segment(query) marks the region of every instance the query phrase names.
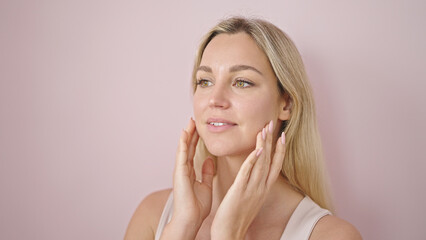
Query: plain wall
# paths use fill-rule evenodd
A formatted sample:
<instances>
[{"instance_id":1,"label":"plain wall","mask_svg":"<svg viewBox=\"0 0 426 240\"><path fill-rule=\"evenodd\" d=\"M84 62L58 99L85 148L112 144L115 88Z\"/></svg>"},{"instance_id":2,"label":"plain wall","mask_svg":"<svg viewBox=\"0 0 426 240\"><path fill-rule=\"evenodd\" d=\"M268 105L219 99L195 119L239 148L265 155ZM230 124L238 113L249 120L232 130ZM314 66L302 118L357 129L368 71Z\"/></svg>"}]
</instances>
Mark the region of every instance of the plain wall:
<instances>
[{"instance_id":1,"label":"plain wall","mask_svg":"<svg viewBox=\"0 0 426 240\"><path fill-rule=\"evenodd\" d=\"M202 35L220 19L233 14L262 17L274 23L290 35L301 52L315 93L320 126L337 213L357 227L365 239L423 239L426 235L426 191L425 123L426 83L426 2L401 0L375 1L227 1L223 0L211 1L22 1L2 0L0 7L0 239L122 239L128 223L139 202L152 191L171 187L175 152L180 131L192 115L190 79L193 58Z\"/></svg>"}]
</instances>

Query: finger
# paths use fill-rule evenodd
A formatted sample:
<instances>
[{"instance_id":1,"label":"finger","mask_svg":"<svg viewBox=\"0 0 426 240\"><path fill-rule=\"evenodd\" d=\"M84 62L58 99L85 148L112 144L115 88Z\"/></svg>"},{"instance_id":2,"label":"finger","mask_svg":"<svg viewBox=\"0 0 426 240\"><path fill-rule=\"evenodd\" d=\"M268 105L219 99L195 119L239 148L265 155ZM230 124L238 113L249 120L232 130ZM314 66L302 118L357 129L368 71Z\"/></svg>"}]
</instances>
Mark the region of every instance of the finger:
<instances>
[{"instance_id":1,"label":"finger","mask_svg":"<svg viewBox=\"0 0 426 240\"><path fill-rule=\"evenodd\" d=\"M257 140L256 149L252 151L243 163L239 170L235 180L234 182L237 186L242 187L245 189L250 178L250 175L252 171L252 169L256 162L258 158L262 153L263 149L262 144L262 132L263 131L259 132L257 136Z\"/></svg>"},{"instance_id":2,"label":"finger","mask_svg":"<svg viewBox=\"0 0 426 240\"><path fill-rule=\"evenodd\" d=\"M263 144L264 146L264 153L261 155L253 168L252 174L253 178L253 181L250 181L256 186L265 185L269 174L271 159L271 154L272 142L274 125L272 120L271 120L268 125L264 128L263 133L267 133L262 136L264 140Z\"/></svg>"},{"instance_id":3,"label":"finger","mask_svg":"<svg viewBox=\"0 0 426 240\"><path fill-rule=\"evenodd\" d=\"M191 180L195 180L196 176L194 168L194 157L196 149L196 147L199 137L197 131L195 131L193 136L192 137L191 142L189 146L187 158L188 168L189 166L191 174L190 176Z\"/></svg>"},{"instance_id":4,"label":"finger","mask_svg":"<svg viewBox=\"0 0 426 240\"><path fill-rule=\"evenodd\" d=\"M189 147L187 161L189 162L190 166L193 166L193 159L195 154L196 148L199 138L198 132L195 130L193 133L193 134Z\"/></svg>"},{"instance_id":5,"label":"finger","mask_svg":"<svg viewBox=\"0 0 426 240\"><path fill-rule=\"evenodd\" d=\"M264 161L260 161L258 162L263 164L262 170L266 171L262 175L261 183L266 183L266 180L269 174L270 167L271 161L272 144L273 138L274 126L274 122L271 120L267 126L267 131L265 143L265 154Z\"/></svg>"},{"instance_id":6,"label":"finger","mask_svg":"<svg viewBox=\"0 0 426 240\"><path fill-rule=\"evenodd\" d=\"M191 117L188 127L188 129L190 136L187 142L188 142L188 151L187 160L189 169L191 174L190 173L190 178L192 181L195 180L196 176L194 168L194 157L196 149L196 146L199 138L198 133L196 130L196 128L194 120Z\"/></svg>"},{"instance_id":7,"label":"finger","mask_svg":"<svg viewBox=\"0 0 426 240\"><path fill-rule=\"evenodd\" d=\"M256 149L260 149L260 148L264 147L265 143L266 135L267 134L266 127L264 127L260 133L260 134L257 135L256 142Z\"/></svg>"},{"instance_id":8,"label":"finger","mask_svg":"<svg viewBox=\"0 0 426 240\"><path fill-rule=\"evenodd\" d=\"M251 172L253 167L259 156L262 152L264 148L259 148L261 149L256 149L252 151L243 163L239 170L234 182L235 186L236 187L245 190L249 181Z\"/></svg>"},{"instance_id":9,"label":"finger","mask_svg":"<svg viewBox=\"0 0 426 240\"><path fill-rule=\"evenodd\" d=\"M188 148L186 142L187 142L188 134L185 130L182 130L182 132L179 140L178 149L176 155L175 171L181 171L188 168L186 166L187 164L187 156Z\"/></svg>"},{"instance_id":10,"label":"finger","mask_svg":"<svg viewBox=\"0 0 426 240\"><path fill-rule=\"evenodd\" d=\"M189 137L187 140L187 145L189 146L191 142L193 135L195 131L195 123L193 119L192 120L192 116L189 121L188 125L186 129L187 132Z\"/></svg>"},{"instance_id":11,"label":"finger","mask_svg":"<svg viewBox=\"0 0 426 240\"><path fill-rule=\"evenodd\" d=\"M276 180L280 173L281 172L284 159L286 150L285 143L285 134L286 133L282 132L281 136L277 141L274 155L272 159L270 172L268 178L267 182L267 186L269 189Z\"/></svg>"},{"instance_id":12,"label":"finger","mask_svg":"<svg viewBox=\"0 0 426 240\"><path fill-rule=\"evenodd\" d=\"M188 194L188 190L191 185L191 179L189 178L190 174L189 169L187 165L187 149L186 140L188 136L186 131L182 130L181 136L179 140L178 149L176 155L176 160L173 179L173 187L175 190L180 189L176 193L176 199L179 199Z\"/></svg>"},{"instance_id":13,"label":"finger","mask_svg":"<svg viewBox=\"0 0 426 240\"><path fill-rule=\"evenodd\" d=\"M173 179L174 198L175 198L174 204L178 202L186 201L189 195L193 194L192 185L193 181L190 177L191 173L187 163L187 153L188 149L187 142L188 134L186 130L182 130L181 136L179 140L178 149L176 155L176 160Z\"/></svg>"},{"instance_id":14,"label":"finger","mask_svg":"<svg viewBox=\"0 0 426 240\"><path fill-rule=\"evenodd\" d=\"M262 162L265 156L265 147L267 131L265 126L264 130L263 128L260 135L259 133L257 136L256 145L256 150L262 149L262 152L258 153L257 160L253 167L252 168L251 173L250 171L249 181L251 184L258 185L262 177L265 173L265 166Z\"/></svg>"},{"instance_id":15,"label":"finger","mask_svg":"<svg viewBox=\"0 0 426 240\"><path fill-rule=\"evenodd\" d=\"M265 153L267 157L266 158L266 162L268 165L269 166L271 162L271 156L272 146L273 138L274 126L274 122L271 120L268 125L267 128L266 143L265 142L266 149Z\"/></svg>"},{"instance_id":16,"label":"finger","mask_svg":"<svg viewBox=\"0 0 426 240\"><path fill-rule=\"evenodd\" d=\"M208 187L212 188L213 179L215 170L214 167L213 158L212 160L209 156L204 162L202 168L202 184L206 184Z\"/></svg>"}]
</instances>

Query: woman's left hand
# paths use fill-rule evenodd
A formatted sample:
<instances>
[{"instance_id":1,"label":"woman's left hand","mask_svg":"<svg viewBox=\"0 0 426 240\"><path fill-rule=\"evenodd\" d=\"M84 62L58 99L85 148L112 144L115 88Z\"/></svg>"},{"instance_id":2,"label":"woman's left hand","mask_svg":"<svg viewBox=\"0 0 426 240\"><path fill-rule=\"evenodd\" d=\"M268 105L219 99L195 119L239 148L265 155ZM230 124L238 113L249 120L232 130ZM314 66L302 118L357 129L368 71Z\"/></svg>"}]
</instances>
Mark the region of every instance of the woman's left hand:
<instances>
[{"instance_id":1,"label":"woman's left hand","mask_svg":"<svg viewBox=\"0 0 426 240\"><path fill-rule=\"evenodd\" d=\"M277 141L274 155L271 154L274 128L272 120L262 131L257 134L256 148L247 158L242 165L233 183L225 196L216 213L211 228L211 238L224 240L229 239L244 239L246 233L250 225L258 213L265 201L270 189L275 182L280 173L285 153L285 138L284 133Z\"/></svg>"}]
</instances>

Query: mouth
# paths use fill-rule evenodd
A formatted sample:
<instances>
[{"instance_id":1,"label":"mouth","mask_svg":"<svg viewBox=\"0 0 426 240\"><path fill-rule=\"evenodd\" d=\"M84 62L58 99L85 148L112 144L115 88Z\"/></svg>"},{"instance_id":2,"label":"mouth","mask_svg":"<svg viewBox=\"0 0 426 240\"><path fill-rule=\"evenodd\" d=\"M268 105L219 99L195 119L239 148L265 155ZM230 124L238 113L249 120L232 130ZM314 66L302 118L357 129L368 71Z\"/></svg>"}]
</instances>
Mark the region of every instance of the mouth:
<instances>
[{"instance_id":1,"label":"mouth","mask_svg":"<svg viewBox=\"0 0 426 240\"><path fill-rule=\"evenodd\" d=\"M223 119L215 118L209 118L207 121L207 127L209 131L214 132L222 132L232 128L232 127L237 126L237 124L231 121Z\"/></svg>"}]
</instances>

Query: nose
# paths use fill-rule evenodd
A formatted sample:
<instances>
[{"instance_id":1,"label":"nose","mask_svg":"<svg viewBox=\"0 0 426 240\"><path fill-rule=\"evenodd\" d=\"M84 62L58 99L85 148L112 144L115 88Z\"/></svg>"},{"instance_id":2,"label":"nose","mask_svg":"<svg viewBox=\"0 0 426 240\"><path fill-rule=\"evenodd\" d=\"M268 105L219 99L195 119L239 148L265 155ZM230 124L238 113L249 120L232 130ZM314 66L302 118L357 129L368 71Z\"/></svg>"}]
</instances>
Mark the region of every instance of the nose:
<instances>
[{"instance_id":1,"label":"nose","mask_svg":"<svg viewBox=\"0 0 426 240\"><path fill-rule=\"evenodd\" d=\"M230 104L229 93L225 86L224 86L221 84L216 84L214 87L214 88L211 93L209 100L209 106L212 108L218 108L225 109L229 108Z\"/></svg>"}]
</instances>

